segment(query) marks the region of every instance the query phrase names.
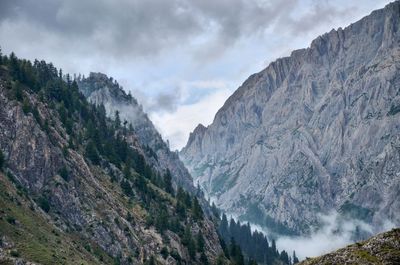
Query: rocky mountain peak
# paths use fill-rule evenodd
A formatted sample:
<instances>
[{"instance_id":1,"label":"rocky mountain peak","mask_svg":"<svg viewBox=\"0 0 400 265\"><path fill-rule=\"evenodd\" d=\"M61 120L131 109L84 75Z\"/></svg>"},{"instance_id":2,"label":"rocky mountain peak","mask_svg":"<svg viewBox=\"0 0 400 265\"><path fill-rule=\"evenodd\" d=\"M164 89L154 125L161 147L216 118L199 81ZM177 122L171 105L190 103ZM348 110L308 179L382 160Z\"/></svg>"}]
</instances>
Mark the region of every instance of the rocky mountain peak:
<instances>
[{"instance_id":1,"label":"rocky mountain peak","mask_svg":"<svg viewBox=\"0 0 400 265\"><path fill-rule=\"evenodd\" d=\"M140 144L147 147L147 156L152 163L160 172L164 173L168 170L173 174L173 181L176 186L182 186L190 191L194 191L193 181L189 173L180 160L177 154L171 151L154 125L135 98L125 92L123 88L112 78L102 73L91 73L88 78L79 79L77 83L80 91L84 94L89 101L97 105L103 105L109 118L114 119L117 110L123 124L126 120L127 126L131 125L136 134Z\"/></svg>"},{"instance_id":2,"label":"rocky mountain peak","mask_svg":"<svg viewBox=\"0 0 400 265\"><path fill-rule=\"evenodd\" d=\"M333 30L316 38L308 48L294 51L291 56L278 59L260 72L251 76L238 88L217 113L212 124L205 129L194 131L180 155L196 182L198 181L207 194L214 197L218 206L244 220L248 220L282 233L305 233L319 224L319 215L333 211L374 224L376 229L384 219L399 224L399 177L395 172L400 164L398 149L400 143L399 132L400 125L397 113L400 91L399 69L400 65L400 2L396 1L343 29Z\"/></svg>"}]
</instances>

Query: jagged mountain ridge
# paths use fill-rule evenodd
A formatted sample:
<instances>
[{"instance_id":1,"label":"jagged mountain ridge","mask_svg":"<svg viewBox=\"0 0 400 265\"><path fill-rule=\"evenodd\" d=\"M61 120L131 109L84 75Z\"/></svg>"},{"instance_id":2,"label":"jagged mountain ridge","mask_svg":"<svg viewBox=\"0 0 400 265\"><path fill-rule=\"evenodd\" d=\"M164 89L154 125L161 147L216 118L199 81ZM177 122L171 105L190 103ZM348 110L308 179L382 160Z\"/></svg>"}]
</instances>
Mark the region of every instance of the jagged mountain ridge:
<instances>
[{"instance_id":1,"label":"jagged mountain ridge","mask_svg":"<svg viewBox=\"0 0 400 265\"><path fill-rule=\"evenodd\" d=\"M262 71L249 77L225 103L217 113L212 124L207 127L199 125L190 136L187 144L179 154L194 178L210 196L214 197L218 206L230 213L281 233L306 233L319 224L319 214L326 214L334 210L352 218L357 218L373 224L378 230L384 218L400 225L400 152L400 121L399 117L400 101L400 2L396 1L343 29L333 30L315 39L309 48L294 51L289 57L278 59Z\"/></svg>"},{"instance_id":2,"label":"jagged mountain ridge","mask_svg":"<svg viewBox=\"0 0 400 265\"><path fill-rule=\"evenodd\" d=\"M164 172L169 169L174 177L174 181L177 186L181 186L190 191L194 191L193 181L188 171L180 160L178 154L170 150L168 145L164 141L152 122L144 111L142 107L135 98L128 94L112 79L101 73L90 73L89 77L77 80L78 85L80 90L90 102L98 105L102 104L105 108L108 116L114 118L115 112L119 111L122 122L126 120L130 124L131 124L136 133L138 140L142 146L147 146L152 150L146 154L151 162L159 171Z\"/></svg>"}]
</instances>

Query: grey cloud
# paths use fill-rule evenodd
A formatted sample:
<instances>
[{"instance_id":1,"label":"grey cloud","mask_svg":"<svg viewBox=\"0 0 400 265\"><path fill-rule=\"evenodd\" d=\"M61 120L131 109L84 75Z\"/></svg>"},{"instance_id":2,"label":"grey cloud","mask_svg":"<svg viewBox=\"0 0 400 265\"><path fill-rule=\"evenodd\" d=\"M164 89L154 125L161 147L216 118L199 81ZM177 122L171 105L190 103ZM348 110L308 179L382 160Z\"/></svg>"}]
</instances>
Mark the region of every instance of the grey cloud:
<instances>
[{"instance_id":1,"label":"grey cloud","mask_svg":"<svg viewBox=\"0 0 400 265\"><path fill-rule=\"evenodd\" d=\"M156 103L154 107L155 108L158 110L163 109L161 110L172 111L176 110L177 107L179 102L179 94L173 93L162 93L157 96Z\"/></svg>"},{"instance_id":2,"label":"grey cloud","mask_svg":"<svg viewBox=\"0 0 400 265\"><path fill-rule=\"evenodd\" d=\"M151 98L140 90L135 89L131 92L138 100L143 106L146 112L150 113L161 112L172 112L176 110L180 103L181 97L181 89L178 87L171 89L167 89L164 91L159 93Z\"/></svg>"},{"instance_id":3,"label":"grey cloud","mask_svg":"<svg viewBox=\"0 0 400 265\"><path fill-rule=\"evenodd\" d=\"M162 112L164 111L171 112L175 111L180 103L181 95L181 89L177 88L167 90L158 94L154 99L152 102L147 102L147 106L145 106L146 110L150 113L155 112Z\"/></svg>"},{"instance_id":4,"label":"grey cloud","mask_svg":"<svg viewBox=\"0 0 400 265\"><path fill-rule=\"evenodd\" d=\"M74 0L63 1L59 0L2 0L0 6L0 24L6 20L11 22L24 21L31 27L35 27L41 31L50 32L52 37L76 45L88 52L99 52L117 57L124 55L146 56L156 54L164 49L179 47L188 47L193 37L206 35L212 30L217 35L209 41L209 47L221 52L242 37L261 32L270 26L277 18L288 15L290 8L298 4L296 0L286 0L269 2L260 0L192 0L148 0L144 1L136 0L92 0L88 1Z\"/></svg>"},{"instance_id":5,"label":"grey cloud","mask_svg":"<svg viewBox=\"0 0 400 265\"><path fill-rule=\"evenodd\" d=\"M310 7L309 11L298 18L294 19L291 17L282 17L279 24L293 34L306 33L323 24L327 24L331 22L335 19L346 17L354 14L357 8L356 6L348 7L342 9L340 6L333 4L329 1L315 1L313 6Z\"/></svg>"},{"instance_id":6,"label":"grey cloud","mask_svg":"<svg viewBox=\"0 0 400 265\"><path fill-rule=\"evenodd\" d=\"M184 40L201 29L196 18L184 9L178 0L168 1L154 0L138 1L120 0L122 1L100 0L87 1L73 0L66 1L52 0L33 1L29 0L6 0L1 3L2 13L8 14L0 17L0 21L23 21L41 30L50 32L58 38L71 42L79 41L81 45L87 45L94 51L98 50L118 56L125 54L150 54L156 52L169 45L173 45L179 40Z\"/></svg>"}]
</instances>

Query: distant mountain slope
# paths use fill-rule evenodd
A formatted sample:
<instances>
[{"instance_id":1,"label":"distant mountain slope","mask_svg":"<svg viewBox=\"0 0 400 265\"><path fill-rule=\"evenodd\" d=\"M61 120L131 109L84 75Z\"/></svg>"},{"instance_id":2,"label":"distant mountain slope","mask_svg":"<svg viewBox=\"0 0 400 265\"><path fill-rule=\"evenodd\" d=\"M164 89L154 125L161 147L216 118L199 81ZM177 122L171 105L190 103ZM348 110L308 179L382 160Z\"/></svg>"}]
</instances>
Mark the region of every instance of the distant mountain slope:
<instances>
[{"instance_id":1,"label":"distant mountain slope","mask_svg":"<svg viewBox=\"0 0 400 265\"><path fill-rule=\"evenodd\" d=\"M380 234L369 239L346 247L320 257L315 258L311 258L299 263L299 265L309 265L332 264L348 264L371 265L385 264L386 265L395 265L400 264L400 229L394 229L391 231Z\"/></svg>"},{"instance_id":2,"label":"distant mountain slope","mask_svg":"<svg viewBox=\"0 0 400 265\"><path fill-rule=\"evenodd\" d=\"M80 91L86 96L89 101L95 104L100 104L104 105L108 116L114 119L116 111L119 111L121 120L126 121L131 124L136 134L141 145L149 147L146 154L150 158L152 158L152 164L157 167L160 171L165 172L168 168L174 177L175 184L183 186L188 190L194 191L193 181L189 173L179 158L177 153L171 152L169 148L160 135L147 115L143 110L141 105L138 104L137 100L130 95L126 94L124 90L112 79L101 73L90 73L89 77L77 80Z\"/></svg>"},{"instance_id":3,"label":"distant mountain slope","mask_svg":"<svg viewBox=\"0 0 400 265\"><path fill-rule=\"evenodd\" d=\"M200 124L190 136L187 144L179 154L194 178L210 196L214 197L218 206L242 219L251 221L280 233L306 233L314 226L319 226L319 215L335 210L345 215L372 223L378 230L383 220L388 219L396 224L400 224L400 15L400 2L396 1L343 29L333 30L315 39L309 48L293 51L290 57L278 59L262 71L249 77L225 103L215 116L213 123L206 128Z\"/></svg>"}]
</instances>

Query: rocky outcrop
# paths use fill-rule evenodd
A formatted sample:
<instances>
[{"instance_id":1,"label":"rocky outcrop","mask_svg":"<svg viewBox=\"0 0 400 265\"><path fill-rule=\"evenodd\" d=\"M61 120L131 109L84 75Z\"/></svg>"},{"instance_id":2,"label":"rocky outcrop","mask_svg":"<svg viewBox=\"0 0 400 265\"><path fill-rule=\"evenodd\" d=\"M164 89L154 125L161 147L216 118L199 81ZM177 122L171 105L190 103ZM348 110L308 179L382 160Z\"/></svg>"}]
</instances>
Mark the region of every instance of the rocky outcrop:
<instances>
[{"instance_id":1,"label":"rocky outcrop","mask_svg":"<svg viewBox=\"0 0 400 265\"><path fill-rule=\"evenodd\" d=\"M360 219L379 227L383 220L388 219L393 223L400 224L400 38L400 2L396 1L343 29L333 30L315 39L308 48L295 51L289 57L278 59L262 71L249 77L227 101L217 113L212 124L206 128L199 126L191 135L187 144L179 154L195 180L199 182L209 196L215 198L217 206L239 217L259 224L281 233L306 233L314 226L319 224L319 215L335 210L347 216Z\"/></svg>"},{"instance_id":2,"label":"rocky outcrop","mask_svg":"<svg viewBox=\"0 0 400 265\"><path fill-rule=\"evenodd\" d=\"M161 136L141 106L134 97L127 93L119 86L117 82L101 73L90 73L89 78L78 79L78 85L80 90L87 98L91 102L98 105L103 104L109 117L114 118L116 111L119 111L120 119L127 122L127 126L131 124L136 133L138 139L141 145L148 147L146 154L156 168L161 172L165 173L168 168L173 175L175 184L183 187L187 190L194 192L193 181L189 173L179 158L178 154L170 150L168 145L163 140Z\"/></svg>"},{"instance_id":3,"label":"rocky outcrop","mask_svg":"<svg viewBox=\"0 0 400 265\"><path fill-rule=\"evenodd\" d=\"M391 265L400 264L400 229L394 229L391 231L380 234L369 239L346 247L320 257L314 258L308 258L304 261L299 263L299 265L335 264L355 264L376 265L380 264Z\"/></svg>"}]
</instances>

